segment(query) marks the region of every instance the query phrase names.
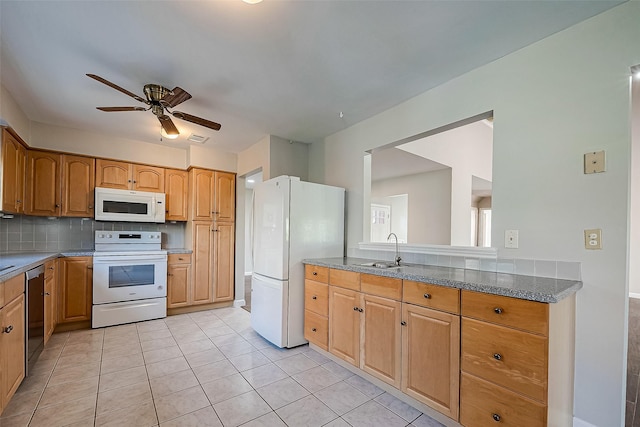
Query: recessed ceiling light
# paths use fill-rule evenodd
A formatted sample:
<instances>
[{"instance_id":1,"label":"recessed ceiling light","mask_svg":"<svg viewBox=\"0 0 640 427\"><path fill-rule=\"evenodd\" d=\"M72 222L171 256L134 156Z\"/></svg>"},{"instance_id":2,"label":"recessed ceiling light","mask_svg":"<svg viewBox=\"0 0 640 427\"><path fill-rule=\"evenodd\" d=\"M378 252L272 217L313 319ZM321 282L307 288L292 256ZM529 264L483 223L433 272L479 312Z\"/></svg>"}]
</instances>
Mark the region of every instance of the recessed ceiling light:
<instances>
[{"instance_id":1,"label":"recessed ceiling light","mask_svg":"<svg viewBox=\"0 0 640 427\"><path fill-rule=\"evenodd\" d=\"M256 4L261 2L263 0L243 0L245 3L250 4Z\"/></svg>"}]
</instances>

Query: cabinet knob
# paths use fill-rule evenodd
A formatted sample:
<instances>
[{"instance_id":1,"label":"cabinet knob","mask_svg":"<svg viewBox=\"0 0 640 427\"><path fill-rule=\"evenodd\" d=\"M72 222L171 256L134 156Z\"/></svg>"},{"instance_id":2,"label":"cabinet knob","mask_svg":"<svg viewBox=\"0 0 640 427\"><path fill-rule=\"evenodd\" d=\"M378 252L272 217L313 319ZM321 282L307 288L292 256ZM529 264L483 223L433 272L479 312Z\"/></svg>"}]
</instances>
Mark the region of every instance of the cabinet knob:
<instances>
[{"instance_id":1,"label":"cabinet knob","mask_svg":"<svg viewBox=\"0 0 640 427\"><path fill-rule=\"evenodd\" d=\"M22 203L22 201L20 200L16 200L16 203Z\"/></svg>"},{"instance_id":2,"label":"cabinet knob","mask_svg":"<svg viewBox=\"0 0 640 427\"><path fill-rule=\"evenodd\" d=\"M94 266L91 265L87 266L87 268L88 269L92 270L94 268L92 267Z\"/></svg>"},{"instance_id":3,"label":"cabinet knob","mask_svg":"<svg viewBox=\"0 0 640 427\"><path fill-rule=\"evenodd\" d=\"M406 326L407 322L405 321L401 321L401 325L404 326Z\"/></svg>"},{"instance_id":4,"label":"cabinet knob","mask_svg":"<svg viewBox=\"0 0 640 427\"><path fill-rule=\"evenodd\" d=\"M425 299L431 299L431 294L427 293L425 293L424 296Z\"/></svg>"},{"instance_id":5,"label":"cabinet knob","mask_svg":"<svg viewBox=\"0 0 640 427\"><path fill-rule=\"evenodd\" d=\"M171 273L167 273L167 276L173 276L173 274Z\"/></svg>"},{"instance_id":6,"label":"cabinet knob","mask_svg":"<svg viewBox=\"0 0 640 427\"><path fill-rule=\"evenodd\" d=\"M10 332L14 329L13 325L10 325L6 327L3 332L6 333L12 333Z\"/></svg>"},{"instance_id":7,"label":"cabinet knob","mask_svg":"<svg viewBox=\"0 0 640 427\"><path fill-rule=\"evenodd\" d=\"M502 355L500 353L496 353L493 355L494 359L499 360L503 359L502 358Z\"/></svg>"},{"instance_id":8,"label":"cabinet knob","mask_svg":"<svg viewBox=\"0 0 640 427\"><path fill-rule=\"evenodd\" d=\"M499 307L497 307L492 310L497 314L501 314L503 313L503 309Z\"/></svg>"},{"instance_id":9,"label":"cabinet knob","mask_svg":"<svg viewBox=\"0 0 640 427\"><path fill-rule=\"evenodd\" d=\"M60 204L55 204L55 207L58 208L60 207Z\"/></svg>"},{"instance_id":10,"label":"cabinet knob","mask_svg":"<svg viewBox=\"0 0 640 427\"><path fill-rule=\"evenodd\" d=\"M313 274L311 275L317 276L318 273L315 271L311 273Z\"/></svg>"},{"instance_id":11,"label":"cabinet knob","mask_svg":"<svg viewBox=\"0 0 640 427\"><path fill-rule=\"evenodd\" d=\"M185 259L181 257L178 257L178 261L179 260L181 261Z\"/></svg>"},{"instance_id":12,"label":"cabinet knob","mask_svg":"<svg viewBox=\"0 0 640 427\"><path fill-rule=\"evenodd\" d=\"M358 307L354 307L353 309L354 311L358 311Z\"/></svg>"},{"instance_id":13,"label":"cabinet knob","mask_svg":"<svg viewBox=\"0 0 640 427\"><path fill-rule=\"evenodd\" d=\"M499 414L493 413L492 416L493 420L497 422L500 422L501 418Z\"/></svg>"},{"instance_id":14,"label":"cabinet knob","mask_svg":"<svg viewBox=\"0 0 640 427\"><path fill-rule=\"evenodd\" d=\"M50 296L50 293L49 292L45 292L44 291L43 296Z\"/></svg>"},{"instance_id":15,"label":"cabinet knob","mask_svg":"<svg viewBox=\"0 0 640 427\"><path fill-rule=\"evenodd\" d=\"M88 208L89 209L93 209L93 205L89 205Z\"/></svg>"},{"instance_id":16,"label":"cabinet knob","mask_svg":"<svg viewBox=\"0 0 640 427\"><path fill-rule=\"evenodd\" d=\"M128 182L131 183L132 181L133 180L129 179Z\"/></svg>"},{"instance_id":17,"label":"cabinet knob","mask_svg":"<svg viewBox=\"0 0 640 427\"><path fill-rule=\"evenodd\" d=\"M364 311L362 310L364 309L360 308L357 310L361 313Z\"/></svg>"},{"instance_id":18,"label":"cabinet knob","mask_svg":"<svg viewBox=\"0 0 640 427\"><path fill-rule=\"evenodd\" d=\"M317 300L317 296L315 295L313 295L312 298L313 300Z\"/></svg>"},{"instance_id":19,"label":"cabinet knob","mask_svg":"<svg viewBox=\"0 0 640 427\"><path fill-rule=\"evenodd\" d=\"M133 180L134 185L136 183L138 182L135 180Z\"/></svg>"},{"instance_id":20,"label":"cabinet knob","mask_svg":"<svg viewBox=\"0 0 640 427\"><path fill-rule=\"evenodd\" d=\"M318 330L316 328L312 328L312 332L316 332Z\"/></svg>"},{"instance_id":21,"label":"cabinet knob","mask_svg":"<svg viewBox=\"0 0 640 427\"><path fill-rule=\"evenodd\" d=\"M212 214L218 214L220 213L216 211L212 211Z\"/></svg>"},{"instance_id":22,"label":"cabinet knob","mask_svg":"<svg viewBox=\"0 0 640 427\"><path fill-rule=\"evenodd\" d=\"M54 270L54 267L49 267L50 270Z\"/></svg>"}]
</instances>

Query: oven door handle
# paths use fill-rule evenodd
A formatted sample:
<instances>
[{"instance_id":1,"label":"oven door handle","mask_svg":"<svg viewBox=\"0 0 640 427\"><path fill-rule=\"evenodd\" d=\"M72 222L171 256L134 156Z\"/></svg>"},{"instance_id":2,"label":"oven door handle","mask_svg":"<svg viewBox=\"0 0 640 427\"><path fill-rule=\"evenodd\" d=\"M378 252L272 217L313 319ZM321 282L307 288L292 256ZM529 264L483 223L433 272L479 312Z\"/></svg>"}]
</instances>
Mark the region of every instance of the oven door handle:
<instances>
[{"instance_id":1,"label":"oven door handle","mask_svg":"<svg viewBox=\"0 0 640 427\"><path fill-rule=\"evenodd\" d=\"M138 261L153 262L166 262L167 260L166 254L162 256L154 255L147 255L125 256L106 256L94 255L93 261L94 265L96 264L119 263L127 263L125 264L137 263Z\"/></svg>"}]
</instances>

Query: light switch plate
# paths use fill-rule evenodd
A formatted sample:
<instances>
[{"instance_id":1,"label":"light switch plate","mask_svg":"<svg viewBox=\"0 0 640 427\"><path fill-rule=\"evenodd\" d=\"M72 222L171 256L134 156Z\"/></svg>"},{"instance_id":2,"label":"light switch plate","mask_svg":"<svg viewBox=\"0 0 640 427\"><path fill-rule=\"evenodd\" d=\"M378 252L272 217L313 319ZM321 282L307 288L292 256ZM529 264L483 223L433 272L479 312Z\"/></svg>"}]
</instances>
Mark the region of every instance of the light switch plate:
<instances>
[{"instance_id":1,"label":"light switch plate","mask_svg":"<svg viewBox=\"0 0 640 427\"><path fill-rule=\"evenodd\" d=\"M602 249L602 229L584 229L585 245L585 249L588 249L592 250L597 249Z\"/></svg>"},{"instance_id":2,"label":"light switch plate","mask_svg":"<svg viewBox=\"0 0 640 427\"><path fill-rule=\"evenodd\" d=\"M584 154L584 174L600 173L605 172L605 151L599 151L597 152L592 152Z\"/></svg>"},{"instance_id":3,"label":"light switch plate","mask_svg":"<svg viewBox=\"0 0 640 427\"><path fill-rule=\"evenodd\" d=\"M505 230L505 248L512 248L517 249L518 247L518 230Z\"/></svg>"}]
</instances>

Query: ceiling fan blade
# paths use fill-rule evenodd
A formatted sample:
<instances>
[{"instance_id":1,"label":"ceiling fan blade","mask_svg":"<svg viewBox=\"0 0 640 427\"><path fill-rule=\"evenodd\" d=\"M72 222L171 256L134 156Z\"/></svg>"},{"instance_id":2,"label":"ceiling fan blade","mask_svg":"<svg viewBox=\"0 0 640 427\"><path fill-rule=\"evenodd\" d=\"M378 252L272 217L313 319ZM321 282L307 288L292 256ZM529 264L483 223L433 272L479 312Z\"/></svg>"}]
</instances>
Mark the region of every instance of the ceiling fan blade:
<instances>
[{"instance_id":1,"label":"ceiling fan blade","mask_svg":"<svg viewBox=\"0 0 640 427\"><path fill-rule=\"evenodd\" d=\"M147 108L141 107L95 107L99 110L107 112L116 112L135 111L147 111Z\"/></svg>"},{"instance_id":2,"label":"ceiling fan blade","mask_svg":"<svg viewBox=\"0 0 640 427\"><path fill-rule=\"evenodd\" d=\"M198 117L179 111L175 111L170 113L175 117L184 120L206 127L210 128L217 131L221 128L221 125L217 123Z\"/></svg>"},{"instance_id":3,"label":"ceiling fan blade","mask_svg":"<svg viewBox=\"0 0 640 427\"><path fill-rule=\"evenodd\" d=\"M87 76L96 80L104 84L125 94L135 99L140 102L147 103L149 102L145 99L115 84L110 82L103 78L94 74L86 74Z\"/></svg>"},{"instance_id":4,"label":"ceiling fan blade","mask_svg":"<svg viewBox=\"0 0 640 427\"><path fill-rule=\"evenodd\" d=\"M161 116L157 116L160 122L162 127L167 135L179 135L179 132L177 128L169 116L165 115Z\"/></svg>"},{"instance_id":5,"label":"ceiling fan blade","mask_svg":"<svg viewBox=\"0 0 640 427\"><path fill-rule=\"evenodd\" d=\"M186 101L192 97L188 92L179 87L176 87L172 90L173 94L168 94L159 102L163 105L169 107L174 107L182 102Z\"/></svg>"}]
</instances>

